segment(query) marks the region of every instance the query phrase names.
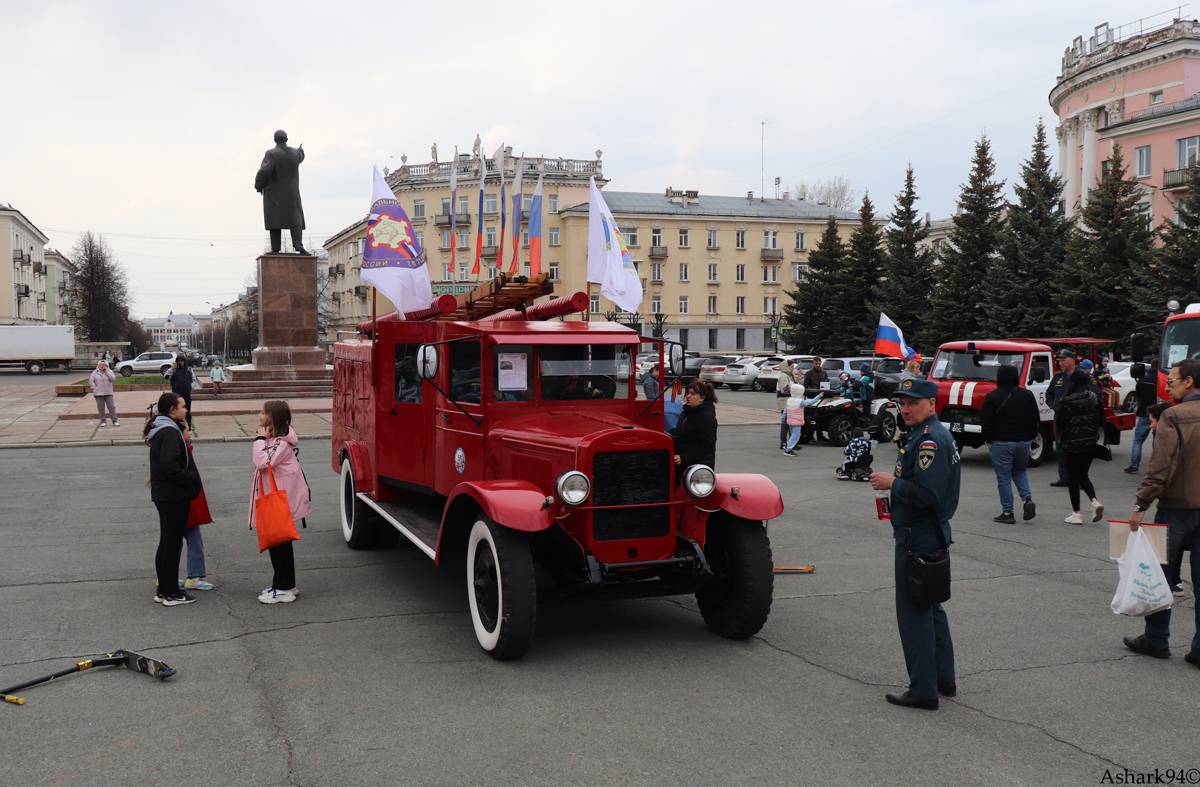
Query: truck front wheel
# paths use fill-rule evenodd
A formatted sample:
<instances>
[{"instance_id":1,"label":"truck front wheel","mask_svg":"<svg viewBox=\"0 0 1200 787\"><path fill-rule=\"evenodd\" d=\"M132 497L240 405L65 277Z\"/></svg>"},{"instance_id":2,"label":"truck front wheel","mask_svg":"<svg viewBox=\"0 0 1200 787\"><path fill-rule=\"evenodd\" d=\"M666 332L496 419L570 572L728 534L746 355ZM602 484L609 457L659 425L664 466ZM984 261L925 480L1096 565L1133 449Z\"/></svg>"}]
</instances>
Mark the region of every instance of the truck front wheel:
<instances>
[{"instance_id":1,"label":"truck front wheel","mask_svg":"<svg viewBox=\"0 0 1200 787\"><path fill-rule=\"evenodd\" d=\"M1033 467L1039 467L1052 450L1051 446L1053 441L1048 429L1042 428L1031 442L1029 455L1028 466Z\"/></svg>"},{"instance_id":2,"label":"truck front wheel","mask_svg":"<svg viewBox=\"0 0 1200 787\"><path fill-rule=\"evenodd\" d=\"M379 518L371 507L358 498L351 462L348 456L343 458L341 477L341 518L343 537L351 549L366 549L374 545L375 538L380 526Z\"/></svg>"},{"instance_id":3,"label":"truck front wheel","mask_svg":"<svg viewBox=\"0 0 1200 787\"><path fill-rule=\"evenodd\" d=\"M709 521L704 553L714 577L696 593L699 609L708 628L720 636L733 639L747 638L759 632L769 615L773 591L773 568L771 548L764 524L728 515L718 515Z\"/></svg>"},{"instance_id":4,"label":"truck front wheel","mask_svg":"<svg viewBox=\"0 0 1200 787\"><path fill-rule=\"evenodd\" d=\"M469 535L466 560L467 593L472 621L478 642L485 651L498 660L517 659L525 654L531 642L536 619L536 585L532 557L527 534L503 528L481 513Z\"/></svg>"}]
</instances>

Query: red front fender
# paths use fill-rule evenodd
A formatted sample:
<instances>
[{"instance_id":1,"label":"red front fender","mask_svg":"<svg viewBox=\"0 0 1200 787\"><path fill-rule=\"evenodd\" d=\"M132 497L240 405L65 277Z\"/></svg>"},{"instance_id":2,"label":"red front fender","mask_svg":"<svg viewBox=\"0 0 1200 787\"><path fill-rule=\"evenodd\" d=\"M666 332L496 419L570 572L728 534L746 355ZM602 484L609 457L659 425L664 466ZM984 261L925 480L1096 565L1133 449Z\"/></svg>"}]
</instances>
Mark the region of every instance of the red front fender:
<instances>
[{"instance_id":1,"label":"red front fender","mask_svg":"<svg viewBox=\"0 0 1200 787\"><path fill-rule=\"evenodd\" d=\"M702 507L708 509L721 509L741 518L752 520L768 520L778 517L785 510L780 492L773 482L764 475L747 473L717 473L716 478L716 488L712 494L700 502ZM736 487L737 491L736 497L733 491Z\"/></svg>"},{"instance_id":2,"label":"red front fender","mask_svg":"<svg viewBox=\"0 0 1200 787\"><path fill-rule=\"evenodd\" d=\"M494 480L488 481L464 482L455 487L448 499L446 509L450 511L459 497L466 495L475 500L487 516L500 525L523 532L535 532L547 529L554 522L551 513L544 507L546 496L543 491L531 483L519 480ZM443 530L447 523L443 518Z\"/></svg>"}]
</instances>

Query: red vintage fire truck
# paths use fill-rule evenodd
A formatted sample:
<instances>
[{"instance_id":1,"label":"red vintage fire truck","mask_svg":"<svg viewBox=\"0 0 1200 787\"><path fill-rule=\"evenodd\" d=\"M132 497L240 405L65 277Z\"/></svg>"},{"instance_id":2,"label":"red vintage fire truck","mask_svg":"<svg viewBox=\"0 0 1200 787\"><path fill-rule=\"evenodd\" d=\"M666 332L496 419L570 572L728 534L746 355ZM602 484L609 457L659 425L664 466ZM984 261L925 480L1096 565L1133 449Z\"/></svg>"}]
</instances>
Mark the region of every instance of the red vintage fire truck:
<instances>
[{"instance_id":1,"label":"red vintage fire truck","mask_svg":"<svg viewBox=\"0 0 1200 787\"><path fill-rule=\"evenodd\" d=\"M1179 361L1187 359L1200 359L1200 303L1189 304L1180 312L1181 304L1172 298L1167 304L1169 315L1163 323L1145 327L1155 331L1149 334L1151 340L1158 340L1159 367L1156 381L1159 399L1171 401L1166 381L1171 366ZM1135 363L1133 373L1139 378L1146 368L1140 363L1146 356L1147 329L1140 329L1132 337L1132 356Z\"/></svg>"},{"instance_id":2,"label":"red vintage fire truck","mask_svg":"<svg viewBox=\"0 0 1200 787\"><path fill-rule=\"evenodd\" d=\"M355 550L378 544L397 531L437 563L462 560L471 619L480 646L498 660L523 656L533 636L538 591L581 596L644 597L695 593L705 624L720 636L743 639L759 631L768 616L772 597L772 557L765 522L783 513L781 494L766 476L746 473L716 473L707 466L676 467L672 439L665 433L662 401L638 401L634 363L640 342L657 342L669 368L682 373L683 348L675 343L644 337L617 323L551 319L587 309L588 299L582 292L534 305L553 289L546 277L501 277L458 297L443 295L428 309L399 319L395 313L359 324L356 337L335 344L332 467L341 474L341 519L345 541Z\"/></svg>"},{"instance_id":3,"label":"red vintage fire truck","mask_svg":"<svg viewBox=\"0 0 1200 787\"><path fill-rule=\"evenodd\" d=\"M1110 340L1088 339L1014 339L1002 341L988 340L950 342L939 347L928 378L938 383L937 415L954 437L960 449L965 446L978 448L984 444L980 415L984 397L996 388L997 371L1001 364L1013 364L1019 371L1019 384L1033 392L1037 399L1042 422L1041 432L1031 445L1029 465L1040 466L1054 444L1054 413L1046 401L1047 390L1055 369L1054 352L1066 348L1076 352L1078 360L1095 356L1097 347L1114 344ZM1105 409L1106 420L1105 431L1108 445L1120 444L1120 431L1132 429L1136 422L1136 415L1116 412L1109 401Z\"/></svg>"}]
</instances>

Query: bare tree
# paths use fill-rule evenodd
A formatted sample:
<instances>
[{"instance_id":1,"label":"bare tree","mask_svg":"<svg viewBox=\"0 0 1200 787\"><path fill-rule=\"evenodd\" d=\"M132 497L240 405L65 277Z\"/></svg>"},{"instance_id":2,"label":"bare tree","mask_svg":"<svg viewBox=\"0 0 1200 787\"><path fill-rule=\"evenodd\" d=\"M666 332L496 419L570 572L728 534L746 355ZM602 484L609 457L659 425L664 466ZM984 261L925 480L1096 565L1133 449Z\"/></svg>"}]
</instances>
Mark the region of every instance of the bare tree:
<instances>
[{"instance_id":1,"label":"bare tree","mask_svg":"<svg viewBox=\"0 0 1200 787\"><path fill-rule=\"evenodd\" d=\"M840 210L849 208L858 202L860 194L860 190L852 188L849 180L845 176L839 175L826 180L818 179L810 183L802 179L788 188L788 197L793 200L807 203L827 206L831 208Z\"/></svg>"},{"instance_id":2,"label":"bare tree","mask_svg":"<svg viewBox=\"0 0 1200 787\"><path fill-rule=\"evenodd\" d=\"M73 250L72 258L76 266L73 297L76 315L76 336L82 340L96 342L122 341L128 334L128 321L130 298L126 272L103 237L88 230L81 235Z\"/></svg>"}]
</instances>

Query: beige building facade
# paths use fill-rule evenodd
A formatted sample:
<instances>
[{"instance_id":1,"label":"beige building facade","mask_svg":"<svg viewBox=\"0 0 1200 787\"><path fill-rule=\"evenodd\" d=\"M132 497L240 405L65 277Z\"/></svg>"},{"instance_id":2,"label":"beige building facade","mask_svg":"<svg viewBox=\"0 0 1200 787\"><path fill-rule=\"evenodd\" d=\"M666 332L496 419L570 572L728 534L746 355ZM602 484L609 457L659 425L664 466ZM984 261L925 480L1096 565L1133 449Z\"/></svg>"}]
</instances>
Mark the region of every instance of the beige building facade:
<instances>
[{"instance_id":1,"label":"beige building facade","mask_svg":"<svg viewBox=\"0 0 1200 787\"><path fill-rule=\"evenodd\" d=\"M46 305L46 320L48 324L75 324L75 309L73 304L75 267L67 257L55 249L47 247L44 252Z\"/></svg>"},{"instance_id":2,"label":"beige building facade","mask_svg":"<svg viewBox=\"0 0 1200 787\"><path fill-rule=\"evenodd\" d=\"M43 324L47 323L45 245L50 239L18 210L11 205L0 204L0 260L11 260L11 266L0 261L0 324Z\"/></svg>"}]
</instances>

